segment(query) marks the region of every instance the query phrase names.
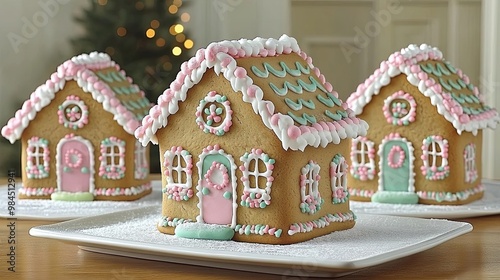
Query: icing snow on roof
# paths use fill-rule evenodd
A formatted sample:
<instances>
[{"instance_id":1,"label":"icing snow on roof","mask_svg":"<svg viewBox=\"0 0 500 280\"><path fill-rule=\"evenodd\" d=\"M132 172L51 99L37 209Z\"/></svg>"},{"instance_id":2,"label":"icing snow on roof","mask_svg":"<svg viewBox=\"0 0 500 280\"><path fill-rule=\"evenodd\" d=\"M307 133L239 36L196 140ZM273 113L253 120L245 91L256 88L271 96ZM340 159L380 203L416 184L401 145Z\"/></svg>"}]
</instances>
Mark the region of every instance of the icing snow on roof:
<instances>
[{"instance_id":1,"label":"icing snow on roof","mask_svg":"<svg viewBox=\"0 0 500 280\"><path fill-rule=\"evenodd\" d=\"M479 129L489 128L495 128L500 119L498 112L494 109L484 105L483 98L477 87L471 83L469 77L460 70L455 68L451 63L443 59L443 54L436 48L422 43L422 45L410 45L398 52L393 53L386 61L381 62L380 67L363 83L359 85L356 91L346 101L357 115L361 114L364 108L371 100L373 96L378 94L381 88L389 84L392 78L401 74L405 74L409 83L417 87L422 94L430 98L431 104L437 108L437 112L452 124L459 134L463 131L471 132L475 135Z\"/></svg>"},{"instance_id":2,"label":"icing snow on roof","mask_svg":"<svg viewBox=\"0 0 500 280\"><path fill-rule=\"evenodd\" d=\"M241 93L243 101L250 104L253 111L261 117L263 124L274 132L280 140L284 149L304 150L306 146L324 147L331 143L339 143L341 139L352 138L365 134L368 127L367 123L355 117L354 113L338 97L332 86L312 63L312 59L301 51L295 39L284 34L280 39L272 39L256 38L252 40L244 39L212 43L205 49L197 50L196 55L182 65L177 77L158 99L158 103L142 121L142 126L136 130L135 135L145 146L149 141L158 144L156 132L168 124L168 116L177 112L179 108L179 103L186 100L188 90L198 83L208 69L213 69L217 75L222 74L230 83L234 92ZM281 55L294 55L295 63L290 65L274 61L276 67L271 67L264 62ZM283 101L279 105L265 99L271 95ZM268 76L273 77L275 85L266 81ZM291 109L282 110L285 103ZM243 62L243 58L252 58ZM276 83L276 79L280 79L280 83ZM302 97L297 100L295 96ZM296 92L288 94L289 91Z\"/></svg>"},{"instance_id":3,"label":"icing snow on roof","mask_svg":"<svg viewBox=\"0 0 500 280\"><path fill-rule=\"evenodd\" d=\"M133 134L135 129L140 125L140 121L147 113L151 105L143 93L137 85L132 84L132 79L125 76L125 72L105 53L91 52L93 53L76 56L60 65L47 81L36 89L24 103L21 108L16 112L15 116L8 121L7 125L3 127L1 132L3 136L13 143L20 138L24 130L40 111L52 101L57 93L64 88L66 81L74 80L83 91L91 94L94 100L102 104L103 108L114 115L114 119L121 125L126 132Z\"/></svg>"}]
</instances>

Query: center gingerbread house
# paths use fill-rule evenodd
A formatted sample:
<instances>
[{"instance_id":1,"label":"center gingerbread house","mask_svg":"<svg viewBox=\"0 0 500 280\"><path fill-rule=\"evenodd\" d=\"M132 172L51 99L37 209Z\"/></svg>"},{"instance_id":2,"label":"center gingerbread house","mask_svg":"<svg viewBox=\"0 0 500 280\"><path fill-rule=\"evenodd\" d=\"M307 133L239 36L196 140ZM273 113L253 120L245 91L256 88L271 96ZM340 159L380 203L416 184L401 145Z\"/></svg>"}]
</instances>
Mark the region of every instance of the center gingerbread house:
<instances>
[{"instance_id":1,"label":"center gingerbread house","mask_svg":"<svg viewBox=\"0 0 500 280\"><path fill-rule=\"evenodd\" d=\"M349 206L346 176L348 171L345 158L349 153L349 141L343 139L366 135L367 123L355 117L317 68L313 66L311 58L301 51L295 39L284 35L279 40L258 38L252 40L224 41L210 44L207 48L198 50L195 56L183 64L176 79L160 97L134 134L145 145L150 142L160 145L163 194L162 218L157 226L162 233L174 234L183 225L191 224L194 231L218 225L235 233L228 238L239 241L276 244L289 244L303 241L335 231L353 227L356 219ZM200 230L198 237L218 239Z\"/></svg>"}]
</instances>

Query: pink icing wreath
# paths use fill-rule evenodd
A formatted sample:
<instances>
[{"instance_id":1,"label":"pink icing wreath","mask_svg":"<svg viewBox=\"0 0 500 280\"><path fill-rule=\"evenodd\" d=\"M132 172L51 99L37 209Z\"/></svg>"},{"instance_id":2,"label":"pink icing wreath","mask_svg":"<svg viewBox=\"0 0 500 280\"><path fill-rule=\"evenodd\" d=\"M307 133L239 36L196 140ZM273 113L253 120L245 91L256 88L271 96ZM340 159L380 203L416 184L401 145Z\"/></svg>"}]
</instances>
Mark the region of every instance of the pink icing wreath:
<instances>
[{"instance_id":1,"label":"pink icing wreath","mask_svg":"<svg viewBox=\"0 0 500 280\"><path fill-rule=\"evenodd\" d=\"M227 170L227 169L223 164L216 162L212 162L211 166L205 175L205 181L207 182L208 186L214 188L218 190L222 190L223 189L229 185L229 176ZM218 184L213 182L212 178L212 174L213 176L216 169L220 171L221 172L223 177L222 179L222 183Z\"/></svg>"},{"instance_id":2,"label":"pink icing wreath","mask_svg":"<svg viewBox=\"0 0 500 280\"><path fill-rule=\"evenodd\" d=\"M403 149L399 146L393 146L389 152L387 160L388 160L388 164L391 168L396 169L402 167L405 159L405 153ZM398 162L396 162L395 164L394 159L397 152L399 156Z\"/></svg>"},{"instance_id":3,"label":"pink icing wreath","mask_svg":"<svg viewBox=\"0 0 500 280\"><path fill-rule=\"evenodd\" d=\"M78 168L81 166L82 162L82 155L78 150L74 149L69 149L65 154L65 164L71 168ZM73 160L76 156L76 162L73 162Z\"/></svg>"}]
</instances>

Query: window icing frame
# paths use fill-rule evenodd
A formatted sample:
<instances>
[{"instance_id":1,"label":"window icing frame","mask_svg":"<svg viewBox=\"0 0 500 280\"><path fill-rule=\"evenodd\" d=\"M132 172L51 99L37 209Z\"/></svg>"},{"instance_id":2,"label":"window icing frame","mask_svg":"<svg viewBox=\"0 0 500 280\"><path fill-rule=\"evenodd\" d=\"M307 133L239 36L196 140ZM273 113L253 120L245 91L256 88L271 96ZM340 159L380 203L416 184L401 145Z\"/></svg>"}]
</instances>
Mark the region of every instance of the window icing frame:
<instances>
[{"instance_id":1,"label":"window icing frame","mask_svg":"<svg viewBox=\"0 0 500 280\"><path fill-rule=\"evenodd\" d=\"M186 150L179 146L174 146L169 150L167 150L164 154L163 166L164 170L163 174L165 175L166 183L162 191L166 196L167 199L171 199L177 201L188 201L194 194L192 187L192 170L193 166L192 159L192 155ZM175 171L177 175L177 183L172 177L173 171ZM181 179L185 173L185 182ZM185 162L184 167L182 166L182 162ZM178 159L174 162L175 157Z\"/></svg>"},{"instance_id":2,"label":"window icing frame","mask_svg":"<svg viewBox=\"0 0 500 280\"><path fill-rule=\"evenodd\" d=\"M244 187L240 205L245 207L254 208L264 208L271 204L271 189L274 178L272 175L274 168L275 159L270 158L268 154L263 153L261 149L252 149L250 153L249 151L239 158L243 164L239 166L242 173L241 181ZM265 186L259 186L259 177L264 177L266 180ZM266 169L264 172L259 172L259 161L265 165ZM250 170L250 163L254 160L255 162L255 170ZM255 184L254 186L250 186L250 177L253 177Z\"/></svg>"},{"instance_id":3,"label":"window icing frame","mask_svg":"<svg viewBox=\"0 0 500 280\"><path fill-rule=\"evenodd\" d=\"M350 158L351 156L351 163L350 172L352 176L356 179L363 181L375 179L374 178L376 172L375 167L375 146L373 141L368 140L368 138L364 136L359 136L352 140ZM361 162L358 162L358 155L362 156L361 157ZM358 144L362 145L361 146L361 150L358 150ZM368 162L365 162L365 158L368 158Z\"/></svg>"},{"instance_id":4,"label":"window icing frame","mask_svg":"<svg viewBox=\"0 0 500 280\"><path fill-rule=\"evenodd\" d=\"M147 148L143 146L142 145L139 141L135 141L134 160L134 178L137 179L146 179L149 173L149 164L146 152Z\"/></svg>"},{"instance_id":5,"label":"window icing frame","mask_svg":"<svg viewBox=\"0 0 500 280\"><path fill-rule=\"evenodd\" d=\"M101 141L100 150L100 158L99 176L105 179L118 180L124 178L126 169L125 162L125 148L126 144L125 141L113 136L105 139ZM118 158L118 164L115 164L115 159ZM115 153L115 148L118 148L118 153Z\"/></svg>"},{"instance_id":6,"label":"window icing frame","mask_svg":"<svg viewBox=\"0 0 500 280\"><path fill-rule=\"evenodd\" d=\"M50 174L50 151L48 145L49 144L48 140L43 138L37 137L32 137L27 141L26 156L27 160L25 169L28 179L39 179L48 178ZM40 153L40 148L42 148L44 152ZM41 160L43 160L43 164L39 164Z\"/></svg>"},{"instance_id":7,"label":"window icing frame","mask_svg":"<svg viewBox=\"0 0 500 280\"><path fill-rule=\"evenodd\" d=\"M440 136L434 135L429 136L423 140L422 151L422 162L421 171L427 180L442 180L449 176L450 172L450 168L448 164L448 141ZM436 166L436 162L439 156L441 160L441 166ZM440 151L438 153L436 147L439 147ZM429 147L431 147L432 151L429 151ZM429 162L431 159L432 163Z\"/></svg>"},{"instance_id":8,"label":"window icing frame","mask_svg":"<svg viewBox=\"0 0 500 280\"><path fill-rule=\"evenodd\" d=\"M301 168L300 182L299 183L300 187L301 199L300 208L302 213L313 214L319 211L324 202L319 191L320 171L320 167L314 160L310 160L305 166Z\"/></svg>"},{"instance_id":9,"label":"window icing frame","mask_svg":"<svg viewBox=\"0 0 500 280\"><path fill-rule=\"evenodd\" d=\"M464 151L464 164L465 182L468 183L472 183L477 180L478 176L478 171L476 165L476 146L474 143L470 143L465 146Z\"/></svg>"},{"instance_id":10,"label":"window icing frame","mask_svg":"<svg viewBox=\"0 0 500 280\"><path fill-rule=\"evenodd\" d=\"M349 194L347 186L347 175L349 171L347 163L344 157L340 154L336 154L333 158L330 164L330 178L332 194L332 203L335 204L343 203L347 201L349 197Z\"/></svg>"}]
</instances>

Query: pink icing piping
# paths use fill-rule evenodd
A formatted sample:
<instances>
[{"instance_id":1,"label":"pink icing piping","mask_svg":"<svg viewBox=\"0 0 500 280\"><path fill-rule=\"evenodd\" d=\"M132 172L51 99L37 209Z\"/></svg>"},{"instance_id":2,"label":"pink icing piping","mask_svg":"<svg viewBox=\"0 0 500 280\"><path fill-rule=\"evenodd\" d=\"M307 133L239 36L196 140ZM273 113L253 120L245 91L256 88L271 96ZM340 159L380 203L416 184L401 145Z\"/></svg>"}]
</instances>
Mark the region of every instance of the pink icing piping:
<instances>
[{"instance_id":1,"label":"pink icing piping","mask_svg":"<svg viewBox=\"0 0 500 280\"><path fill-rule=\"evenodd\" d=\"M458 102L453 99L450 94L443 89L440 84L431 79L416 63L428 60L444 61L441 51L434 47L424 44L419 46L412 44L400 51L396 52L389 56L388 60L381 62L379 68L362 83L358 85L356 91L350 95L346 102L355 112L358 116L363 110L364 106L368 104L373 95L377 95L382 87L390 83L390 79L402 73L406 74L408 82L417 87L421 93L430 98L433 105L437 107L438 113L444 116L455 128L459 134L464 130L476 134L478 129L483 129L487 127L495 128L497 123L500 122L500 116L496 110L492 109L476 115L468 115L463 112L461 107ZM470 83L470 78L459 69L457 69L457 75L468 84ZM484 99L475 85L472 92L482 103Z\"/></svg>"},{"instance_id":2,"label":"pink icing piping","mask_svg":"<svg viewBox=\"0 0 500 280\"><path fill-rule=\"evenodd\" d=\"M64 88L66 81L75 80L83 91L90 93L95 100L103 105L104 110L108 111L114 115L114 119L122 126L127 133L133 135L135 129L140 125L140 121L116 98L113 90L104 82L99 79L92 71L110 67L114 67L124 75L124 71L105 53L91 52L93 53L76 56L60 65L57 69L46 82L38 87L23 104L22 106L1 130L2 135L12 143L20 138L24 130L35 117L37 113L50 104L57 92ZM138 93L143 97L145 92L141 91ZM127 77L127 81L131 81L131 77Z\"/></svg>"},{"instance_id":3,"label":"pink icing piping","mask_svg":"<svg viewBox=\"0 0 500 280\"><path fill-rule=\"evenodd\" d=\"M355 117L354 113L347 107L348 118L339 121L318 123L313 126L296 126L290 116L274 112L274 106L271 102L263 100L263 90L254 84L244 68L238 67L235 59L245 57L269 57L284 54L296 53L305 60L327 90L333 91L333 86L327 82L319 70L312 65L312 60L305 52L301 51L295 39L284 34L279 40L258 38L251 40L242 39L237 41L225 41L209 44L206 49L199 49L191 59L181 65L181 69L176 78L158 99L158 103L150 109L150 113L142 121L142 125L135 131L135 135L144 146L150 141L157 145L156 133L159 129L167 126L167 119L169 115L174 114L178 111L178 103L185 101L188 89L198 83L207 69L213 68L217 75L222 73L225 78L230 81L234 91L242 93L243 101L251 104L254 112L260 115L264 124L269 128L273 130L282 143L283 149L304 150L306 146L324 147L330 143L339 143L341 139L354 138L360 135L366 135L367 123Z\"/></svg>"}]
</instances>

